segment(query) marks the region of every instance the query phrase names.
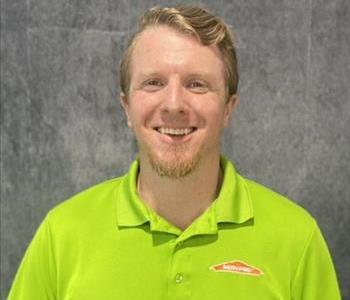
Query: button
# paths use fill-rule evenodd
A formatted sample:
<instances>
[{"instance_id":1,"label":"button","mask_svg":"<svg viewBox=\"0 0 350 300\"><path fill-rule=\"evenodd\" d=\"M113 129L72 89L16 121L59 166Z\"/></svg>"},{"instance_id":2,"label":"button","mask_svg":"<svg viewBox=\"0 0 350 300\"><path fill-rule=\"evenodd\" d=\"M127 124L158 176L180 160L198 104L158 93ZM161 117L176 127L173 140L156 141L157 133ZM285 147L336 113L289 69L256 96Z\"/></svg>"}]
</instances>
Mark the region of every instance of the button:
<instances>
[{"instance_id":1,"label":"button","mask_svg":"<svg viewBox=\"0 0 350 300\"><path fill-rule=\"evenodd\" d=\"M175 278L175 282L177 283L181 283L183 281L184 277L181 273L177 273L179 274L176 274Z\"/></svg>"}]
</instances>

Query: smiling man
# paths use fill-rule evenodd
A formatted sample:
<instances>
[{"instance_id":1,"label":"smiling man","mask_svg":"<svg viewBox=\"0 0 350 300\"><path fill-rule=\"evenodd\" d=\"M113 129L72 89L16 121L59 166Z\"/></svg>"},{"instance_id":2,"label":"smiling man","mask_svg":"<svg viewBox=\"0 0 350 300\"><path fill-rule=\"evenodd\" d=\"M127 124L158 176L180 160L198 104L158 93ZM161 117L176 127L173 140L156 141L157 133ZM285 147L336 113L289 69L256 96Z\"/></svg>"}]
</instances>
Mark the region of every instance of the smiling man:
<instances>
[{"instance_id":1,"label":"smiling man","mask_svg":"<svg viewBox=\"0 0 350 300\"><path fill-rule=\"evenodd\" d=\"M282 196L238 174L231 162L220 156L220 137L237 102L237 60L231 32L223 21L202 8L181 6L173 8L152 8L141 17L139 29L131 39L121 62L121 102L138 143L139 156L125 176L102 183L83 192L60 204L47 215L26 253L13 285L9 299L238 299L328 299L340 299L336 277L329 252L315 220L303 209Z\"/></svg>"},{"instance_id":2,"label":"smiling man","mask_svg":"<svg viewBox=\"0 0 350 300\"><path fill-rule=\"evenodd\" d=\"M139 148L140 172L138 178L138 187L141 198L153 209L174 225L181 229L188 227L211 203L216 198L220 183L220 138L222 130L227 123L236 100L235 93L228 94L225 67L220 50L214 45L203 45L198 37L163 24L155 26L151 23L135 38L131 46L132 55L122 68L129 70L129 83L123 86L122 104L127 114L129 126L133 128ZM151 11L149 18L154 18L155 11Z\"/></svg>"}]
</instances>

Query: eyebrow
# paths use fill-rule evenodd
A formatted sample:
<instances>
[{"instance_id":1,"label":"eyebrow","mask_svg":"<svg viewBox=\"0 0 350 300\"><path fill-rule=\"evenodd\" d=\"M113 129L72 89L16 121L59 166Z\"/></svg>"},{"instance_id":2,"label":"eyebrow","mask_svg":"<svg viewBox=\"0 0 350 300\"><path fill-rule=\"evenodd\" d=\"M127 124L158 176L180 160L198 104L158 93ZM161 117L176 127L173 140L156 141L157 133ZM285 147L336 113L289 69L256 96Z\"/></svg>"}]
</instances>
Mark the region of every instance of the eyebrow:
<instances>
[{"instance_id":1,"label":"eyebrow","mask_svg":"<svg viewBox=\"0 0 350 300\"><path fill-rule=\"evenodd\" d=\"M139 73L137 77L136 76L136 81L141 81L149 78L156 77L154 78L165 77L163 76L158 72L146 72L144 73Z\"/></svg>"},{"instance_id":2,"label":"eyebrow","mask_svg":"<svg viewBox=\"0 0 350 300\"><path fill-rule=\"evenodd\" d=\"M207 72L201 72L203 73L196 72L194 73L185 74L185 78L193 78L210 79L214 79L217 77ZM138 79L141 78L141 79L145 78L154 77L166 77L160 72L147 72L143 73L140 73L138 77Z\"/></svg>"},{"instance_id":3,"label":"eyebrow","mask_svg":"<svg viewBox=\"0 0 350 300\"><path fill-rule=\"evenodd\" d=\"M217 77L215 76L214 75L207 72L203 73L191 73L186 76L188 78L197 78L210 79L214 79Z\"/></svg>"}]
</instances>

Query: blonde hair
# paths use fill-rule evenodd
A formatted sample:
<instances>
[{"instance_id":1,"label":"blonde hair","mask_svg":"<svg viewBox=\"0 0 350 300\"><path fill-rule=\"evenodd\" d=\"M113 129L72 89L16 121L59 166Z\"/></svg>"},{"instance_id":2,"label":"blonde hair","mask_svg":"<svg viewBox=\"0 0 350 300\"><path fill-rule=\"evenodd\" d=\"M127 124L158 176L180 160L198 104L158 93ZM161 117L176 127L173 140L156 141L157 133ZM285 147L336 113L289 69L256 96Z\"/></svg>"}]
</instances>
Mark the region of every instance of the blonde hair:
<instances>
[{"instance_id":1,"label":"blonde hair","mask_svg":"<svg viewBox=\"0 0 350 300\"><path fill-rule=\"evenodd\" d=\"M148 27L160 25L166 25L179 31L196 37L203 45L216 45L222 55L225 68L227 92L229 96L237 93L238 81L237 58L233 34L228 25L220 18L212 14L207 10L203 8L195 6L178 6L169 8L154 7L145 12L140 19L138 29L131 37L127 47L122 57L120 65L120 83L121 91L127 96L130 86L130 65L133 49L138 36Z\"/></svg>"}]
</instances>

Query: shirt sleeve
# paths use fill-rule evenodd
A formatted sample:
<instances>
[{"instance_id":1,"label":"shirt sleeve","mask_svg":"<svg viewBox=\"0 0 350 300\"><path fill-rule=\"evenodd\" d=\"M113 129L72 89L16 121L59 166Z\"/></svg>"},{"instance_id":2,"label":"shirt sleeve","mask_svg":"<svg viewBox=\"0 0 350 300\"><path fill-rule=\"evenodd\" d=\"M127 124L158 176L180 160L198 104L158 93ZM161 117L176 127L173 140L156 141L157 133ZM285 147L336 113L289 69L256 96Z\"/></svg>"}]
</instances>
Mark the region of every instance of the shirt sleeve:
<instances>
[{"instance_id":1,"label":"shirt sleeve","mask_svg":"<svg viewBox=\"0 0 350 300\"><path fill-rule=\"evenodd\" d=\"M299 263L292 287L292 299L295 300L341 300L339 288L335 271L329 251L325 241L319 228L315 222L313 231Z\"/></svg>"},{"instance_id":2,"label":"shirt sleeve","mask_svg":"<svg viewBox=\"0 0 350 300\"><path fill-rule=\"evenodd\" d=\"M44 300L48 299L52 300L56 299L55 285L56 279L55 270L54 255L52 249L51 237L48 219L45 219L38 229L24 256L22 261L18 270L7 300L38 299Z\"/></svg>"}]
</instances>

